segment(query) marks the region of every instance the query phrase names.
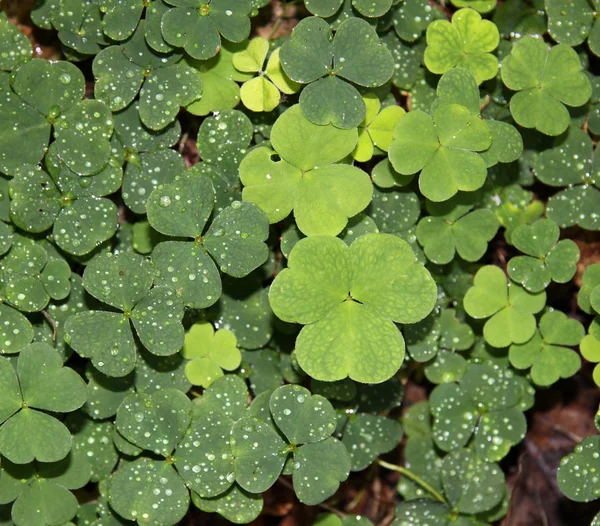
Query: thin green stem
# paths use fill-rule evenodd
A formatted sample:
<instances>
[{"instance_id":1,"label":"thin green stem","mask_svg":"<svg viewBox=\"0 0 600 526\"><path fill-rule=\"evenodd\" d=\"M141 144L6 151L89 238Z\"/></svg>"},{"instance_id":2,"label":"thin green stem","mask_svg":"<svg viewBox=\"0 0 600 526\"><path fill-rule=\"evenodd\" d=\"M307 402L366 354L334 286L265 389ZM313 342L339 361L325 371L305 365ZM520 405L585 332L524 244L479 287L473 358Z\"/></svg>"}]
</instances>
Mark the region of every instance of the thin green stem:
<instances>
[{"instance_id":1,"label":"thin green stem","mask_svg":"<svg viewBox=\"0 0 600 526\"><path fill-rule=\"evenodd\" d=\"M385 468L398 472L410 479L416 483L428 492L439 501L446 504L446 501L442 495L435 490L432 486L415 474L409 470L401 466L389 463L380 459L377 459L378 464Z\"/></svg>"}]
</instances>

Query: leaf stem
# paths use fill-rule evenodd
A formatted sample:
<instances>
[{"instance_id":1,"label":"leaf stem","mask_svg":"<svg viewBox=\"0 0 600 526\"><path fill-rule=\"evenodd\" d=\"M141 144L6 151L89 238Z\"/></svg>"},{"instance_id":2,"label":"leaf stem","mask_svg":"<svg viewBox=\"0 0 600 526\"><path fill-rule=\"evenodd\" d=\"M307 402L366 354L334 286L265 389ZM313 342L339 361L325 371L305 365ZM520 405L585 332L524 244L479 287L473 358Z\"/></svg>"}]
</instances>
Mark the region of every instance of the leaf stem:
<instances>
[{"instance_id":1,"label":"leaf stem","mask_svg":"<svg viewBox=\"0 0 600 526\"><path fill-rule=\"evenodd\" d=\"M53 342L55 342L57 337L57 326L55 321L49 314L46 310L42 310L41 312L43 315L51 325L53 329Z\"/></svg>"},{"instance_id":2,"label":"leaf stem","mask_svg":"<svg viewBox=\"0 0 600 526\"><path fill-rule=\"evenodd\" d=\"M410 479L416 483L428 492L439 501L446 504L446 501L442 495L435 490L432 486L415 474L409 470L404 467L389 463L378 458L377 463L383 467L400 473Z\"/></svg>"}]
</instances>

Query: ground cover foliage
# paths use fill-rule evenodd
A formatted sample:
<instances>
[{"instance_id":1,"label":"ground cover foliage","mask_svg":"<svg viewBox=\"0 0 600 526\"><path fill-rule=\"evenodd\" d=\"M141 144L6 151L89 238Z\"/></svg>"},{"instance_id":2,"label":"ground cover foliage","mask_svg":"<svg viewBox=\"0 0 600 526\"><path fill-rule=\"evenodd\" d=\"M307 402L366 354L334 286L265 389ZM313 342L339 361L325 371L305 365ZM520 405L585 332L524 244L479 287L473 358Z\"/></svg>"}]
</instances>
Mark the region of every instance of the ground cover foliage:
<instances>
[{"instance_id":1,"label":"ground cover foliage","mask_svg":"<svg viewBox=\"0 0 600 526\"><path fill-rule=\"evenodd\" d=\"M516 485L507 483L508 460L526 436L530 409L547 390L600 360L600 263L580 262L580 246L571 237L600 231L600 168L594 159L600 127L600 85L595 74L600 47L597 0L454 0L450 3L421 0L39 0L29 14L35 27L58 44L53 60L43 59L7 12L0 15L0 524L30 526L146 524L170 526L207 512L235 524L251 523L263 514L265 495L283 483L303 505L320 507L318 526L383 525L499 525L510 513ZM579 438L551 476L567 499L585 504L600 498L600 438L595 434ZM400 473L390 515L365 517L337 509L339 487L360 472L371 478L376 470ZM576 309L565 308L555 292L580 285ZM256 21L279 9L267 33ZM416 384L425 395L416 403L404 394ZM279 31L293 15L295 28ZM590 376L600 386L599 364Z\"/></svg>"}]
</instances>

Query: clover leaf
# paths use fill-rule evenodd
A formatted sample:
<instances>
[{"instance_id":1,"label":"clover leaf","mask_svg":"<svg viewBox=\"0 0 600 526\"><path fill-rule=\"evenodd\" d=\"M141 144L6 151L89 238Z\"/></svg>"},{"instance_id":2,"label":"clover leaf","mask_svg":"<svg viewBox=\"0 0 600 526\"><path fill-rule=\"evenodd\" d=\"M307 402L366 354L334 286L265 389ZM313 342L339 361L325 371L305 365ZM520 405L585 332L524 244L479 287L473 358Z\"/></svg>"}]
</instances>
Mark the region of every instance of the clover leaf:
<instances>
[{"instance_id":1,"label":"clover leaf","mask_svg":"<svg viewBox=\"0 0 600 526\"><path fill-rule=\"evenodd\" d=\"M592 303L592 295L596 298L600 289L598 289L598 285L600 285L600 264L595 263L586 267L582 276L582 284L577 299L579 308L580 307L585 313L592 314L600 308L600 303L596 303L597 299Z\"/></svg>"},{"instance_id":2,"label":"clover leaf","mask_svg":"<svg viewBox=\"0 0 600 526\"><path fill-rule=\"evenodd\" d=\"M392 235L375 233L361 236L349 247L339 239L324 236L302 239L293 249L288 260L288 268L280 272L271 286L269 297L273 311L281 320L305 324L296 341L296 353L300 366L311 376L319 380L332 381L349 377L355 380L368 383L379 383L391 377L399 369L404 357L404 340L392 323L415 323L424 318L433 308L436 294L434 283L425 268L416 263L413 251L406 242ZM393 255L391 260L383 254Z\"/></svg>"},{"instance_id":3,"label":"clover leaf","mask_svg":"<svg viewBox=\"0 0 600 526\"><path fill-rule=\"evenodd\" d=\"M0 502L7 503L14 501L11 512L12 519L16 525L30 525L65 524L76 516L79 506L76 497L71 491L79 489L86 485L90 479L90 466L86 457L78 451L73 451L61 461L49 463L15 464L3 458L0 473Z\"/></svg>"},{"instance_id":4,"label":"clover leaf","mask_svg":"<svg viewBox=\"0 0 600 526\"><path fill-rule=\"evenodd\" d=\"M133 370L136 364L136 344L131 327L132 323L143 346L155 355L164 356L174 354L183 346L184 330L180 322L183 317L183 304L171 288L160 286L153 288L153 271L150 263L143 257L129 253L112 254L108 253L97 256L86 268L83 277L84 288L94 297L118 311L94 310L81 312L69 318L65 326L65 341L81 356L90 358L95 367L109 376L124 376Z\"/></svg>"},{"instance_id":5,"label":"clover leaf","mask_svg":"<svg viewBox=\"0 0 600 526\"><path fill-rule=\"evenodd\" d=\"M393 130L397 122L406 112L400 107L395 105L386 107L381 110L381 102L375 94L368 94L363 97L367 109L365 118L358 128L358 142L352 154L355 160L361 162L365 162L371 159L374 153L376 148L387 151L393 138Z\"/></svg>"},{"instance_id":6,"label":"clover leaf","mask_svg":"<svg viewBox=\"0 0 600 526\"><path fill-rule=\"evenodd\" d=\"M0 355L18 353L32 341L34 336L34 330L29 320L17 310L5 304L0 304Z\"/></svg>"},{"instance_id":7,"label":"clover leaf","mask_svg":"<svg viewBox=\"0 0 600 526\"><path fill-rule=\"evenodd\" d=\"M522 388L511 371L489 365L469 364L459 384L449 383L438 385L433 391L430 398L431 410L433 417L433 437L436 445L446 452L465 446L472 437L475 450L480 458L488 462L498 461L507 455L510 449L524 438L526 430L526 423L524 415L518 405L521 400Z\"/></svg>"},{"instance_id":8,"label":"clover leaf","mask_svg":"<svg viewBox=\"0 0 600 526\"><path fill-rule=\"evenodd\" d=\"M535 334L536 322L534 315L544 307L546 300L546 292L531 293L516 283L508 281L502 270L498 267L488 265L481 268L475 276L474 285L467 292L464 299L464 306L467 313L477 319L490 318L484 325L483 332L486 342L495 347L505 347L513 343L522 344L526 342Z\"/></svg>"},{"instance_id":9,"label":"clover leaf","mask_svg":"<svg viewBox=\"0 0 600 526\"><path fill-rule=\"evenodd\" d=\"M321 125L332 124L338 128L348 129L358 126L366 117L366 107L358 91L350 82L363 86L374 87L381 86L391 78L393 70L393 58L385 45L381 42L375 30L365 21L358 18L350 18L342 22L332 39L329 24L318 17L309 17L304 19L295 27L289 40L281 47L280 58L283 69L290 79L301 84L309 84L302 91L300 97L300 107L305 117L311 122Z\"/></svg>"},{"instance_id":10,"label":"clover leaf","mask_svg":"<svg viewBox=\"0 0 600 526\"><path fill-rule=\"evenodd\" d=\"M127 39L134 31L137 27L146 3L142 0L99 0L99 6L100 10L103 14L102 23L103 33L113 40L120 41Z\"/></svg>"},{"instance_id":11,"label":"clover leaf","mask_svg":"<svg viewBox=\"0 0 600 526\"><path fill-rule=\"evenodd\" d=\"M386 14L392 6L392 0L377 0L373 1L357 0L352 0L352 6L362 15L366 17L380 17ZM305 0L305 6L310 13L325 18L332 16L342 7L343 0Z\"/></svg>"},{"instance_id":12,"label":"clover leaf","mask_svg":"<svg viewBox=\"0 0 600 526\"><path fill-rule=\"evenodd\" d=\"M212 255L222 271L236 277L244 277L266 260L269 251L264 243L268 235L268 217L253 203L234 201L215 218L208 230L204 233L206 223L212 211L215 200L215 192L212 182L208 177L191 173L178 176L173 183L160 186L151 193L147 204L148 220L153 228L166 235L191 239L190 241L167 241L158 244L153 251L152 258L157 270L157 283L173 285L186 305L202 308L208 307L217 301L221 293L221 280Z\"/></svg>"},{"instance_id":13,"label":"clover leaf","mask_svg":"<svg viewBox=\"0 0 600 526\"><path fill-rule=\"evenodd\" d=\"M583 326L576 320L567 318L565 314L559 311L552 311L543 315L539 323L539 329L529 341L523 344L512 344L509 350L509 358L512 365L518 369L526 369L531 367L531 378L538 385L546 386L551 385L561 378L567 378L574 375L579 369L581 365L581 360L576 352L566 347L579 345L583 338L585 333Z\"/></svg>"},{"instance_id":14,"label":"clover leaf","mask_svg":"<svg viewBox=\"0 0 600 526\"><path fill-rule=\"evenodd\" d=\"M424 57L425 64L430 71L437 74L442 74L457 66L468 69L474 76L478 84L495 76L498 69L498 60L492 53L499 44L499 35L497 27L491 22L487 20L482 20L481 15L475 10L467 8L458 11L452 16L452 23L445 20L436 20L428 26L426 35L427 41Z\"/></svg>"},{"instance_id":15,"label":"clover leaf","mask_svg":"<svg viewBox=\"0 0 600 526\"><path fill-rule=\"evenodd\" d=\"M26 464L35 460L42 462L55 462L63 459L70 452L72 439L68 429L58 420L45 412L71 412L82 406L86 399L86 391L84 382L74 370L64 366L60 355L45 343L34 343L23 349L19 355L16 370L6 358L0 357L0 365L2 384L0 403L0 453L13 463ZM25 435L28 439L22 440Z\"/></svg>"},{"instance_id":16,"label":"clover leaf","mask_svg":"<svg viewBox=\"0 0 600 526\"><path fill-rule=\"evenodd\" d=\"M518 124L526 128L534 128L547 135L557 136L564 132L569 124L569 113L564 105L577 107L586 103L591 95L591 85L589 79L581 70L581 64L575 51L567 45L549 47L541 40L527 35L516 43L508 56L503 60L501 72L503 82L510 89L517 92L510 98L510 108L512 116Z\"/></svg>"},{"instance_id":17,"label":"clover leaf","mask_svg":"<svg viewBox=\"0 0 600 526\"><path fill-rule=\"evenodd\" d=\"M203 498L192 491L192 502L200 509L207 512L218 513L227 520L237 524L244 524L249 523L257 518L263 510L263 497L259 494L253 494L241 489L239 485L235 484L232 487L220 495L212 498Z\"/></svg>"},{"instance_id":18,"label":"clover leaf","mask_svg":"<svg viewBox=\"0 0 600 526\"><path fill-rule=\"evenodd\" d=\"M595 480L595 474L600 467L598 462L600 447L600 438L597 434L586 438L579 444L575 448L574 452L563 458L558 469L557 480L560 489L569 499L579 502L588 502L597 499L599 495L598 487Z\"/></svg>"},{"instance_id":19,"label":"clover leaf","mask_svg":"<svg viewBox=\"0 0 600 526\"><path fill-rule=\"evenodd\" d=\"M460 194L441 204L428 201L426 205L431 215L420 220L416 230L417 238L422 246L428 259L437 264L447 264L454 258L456 251L465 261L477 261L486 253L488 242L494 237L499 227L498 220L491 210L481 209L470 212L473 206L471 198L464 198L465 194Z\"/></svg>"},{"instance_id":20,"label":"clover leaf","mask_svg":"<svg viewBox=\"0 0 600 526\"><path fill-rule=\"evenodd\" d=\"M139 92L139 110L142 123L152 130L160 130L173 122L176 118L181 106L185 106L200 98L202 90L202 80L197 70L180 61L183 55L177 53L161 54L149 47L144 36L144 24L142 21L132 36L120 46L110 46L97 55L93 64L93 71L96 78L95 97L107 104L112 111L122 110L129 105Z\"/></svg>"},{"instance_id":21,"label":"clover leaf","mask_svg":"<svg viewBox=\"0 0 600 526\"><path fill-rule=\"evenodd\" d=\"M545 10L548 17L548 31L554 40L561 44L565 44L571 46L576 46L588 39L588 44L592 52L596 55L600 55L600 27L595 23L596 17L595 11L597 7L594 2L590 3L579 0L563 4L554 0L545 0Z\"/></svg>"},{"instance_id":22,"label":"clover leaf","mask_svg":"<svg viewBox=\"0 0 600 526\"><path fill-rule=\"evenodd\" d=\"M513 245L528 256L516 256L509 261L508 274L513 281L520 283L530 292L539 292L545 289L551 280L560 283L567 283L575 275L577 263L579 259L579 249L574 241L567 239L558 241L560 232L557 224L549 219L541 219L530 225L522 225L516 228L512 236Z\"/></svg>"},{"instance_id":23,"label":"clover leaf","mask_svg":"<svg viewBox=\"0 0 600 526\"><path fill-rule=\"evenodd\" d=\"M333 164L352 152L357 142L356 129L342 130L330 125L320 126L312 123L302 115L299 105L295 105L278 118L273 128L271 140L274 151L264 147L256 148L245 157L240 166L240 179L244 185L243 200L257 204L268 216L271 224L284 219L292 210L299 229L306 235L337 235L346 225L348 219L364 209L371 200L372 185L367 174L358 168L344 164ZM272 158L275 153L282 157L277 162ZM298 144L304 145L299 150Z\"/></svg>"},{"instance_id":24,"label":"clover leaf","mask_svg":"<svg viewBox=\"0 0 600 526\"><path fill-rule=\"evenodd\" d=\"M176 47L182 47L194 59L206 60L218 54L221 44L221 36L232 42L240 42L247 38L250 32L250 21L249 17L252 7L251 0L165 0L171 7L163 16L161 22L162 34L166 42Z\"/></svg>"},{"instance_id":25,"label":"clover leaf","mask_svg":"<svg viewBox=\"0 0 600 526\"><path fill-rule=\"evenodd\" d=\"M600 203L600 194L596 162L591 140L587 134L578 128L569 128L567 132L555 140L553 147L540 153L534 163L534 173L539 180L552 187L568 187L549 198L547 208L547 216L564 228L576 224L586 229L595 230L600 228L597 210Z\"/></svg>"},{"instance_id":26,"label":"clover leaf","mask_svg":"<svg viewBox=\"0 0 600 526\"><path fill-rule=\"evenodd\" d=\"M237 347L237 341L235 336L230 330L222 329L215 332L211 323L195 323L186 334L184 343L181 353L184 358L191 360L186 366L186 375L192 384L208 387L218 378L224 375L223 370L232 371L238 368L241 362L241 354Z\"/></svg>"},{"instance_id":27,"label":"clover leaf","mask_svg":"<svg viewBox=\"0 0 600 526\"><path fill-rule=\"evenodd\" d=\"M291 80L282 69L279 57L279 49L274 50L271 54L265 68L265 63L269 49L269 41L257 36L249 42L246 48L233 54L232 63L236 70L246 73L258 73L258 76L244 82L240 91L240 97L243 104L249 109L256 112L271 111L279 105L281 97L280 92L291 95L300 89L300 85Z\"/></svg>"},{"instance_id":28,"label":"clover leaf","mask_svg":"<svg viewBox=\"0 0 600 526\"><path fill-rule=\"evenodd\" d=\"M488 149L492 143L492 136L486 124L471 113L466 107L453 103L434 106L432 117L421 111L412 111L401 117L394 129L394 139L389 147L389 158L395 170L401 174L408 175L421 171L419 179L419 187L424 196L433 201L446 201L460 191L470 192L483 187L487 173L486 162L476 153Z\"/></svg>"},{"instance_id":29,"label":"clover leaf","mask_svg":"<svg viewBox=\"0 0 600 526\"><path fill-rule=\"evenodd\" d=\"M6 71L10 71L14 69L19 65L26 62L31 59L32 53L32 49L31 44L25 35L14 25L9 22L5 13L0 14L0 48L3 50L0 53L0 70Z\"/></svg>"},{"instance_id":30,"label":"clover leaf","mask_svg":"<svg viewBox=\"0 0 600 526\"><path fill-rule=\"evenodd\" d=\"M433 8L427 0L416 0L411 2L405 0L396 4L391 10L391 14L394 30L401 39L408 42L415 42L427 28L433 18Z\"/></svg>"}]
</instances>

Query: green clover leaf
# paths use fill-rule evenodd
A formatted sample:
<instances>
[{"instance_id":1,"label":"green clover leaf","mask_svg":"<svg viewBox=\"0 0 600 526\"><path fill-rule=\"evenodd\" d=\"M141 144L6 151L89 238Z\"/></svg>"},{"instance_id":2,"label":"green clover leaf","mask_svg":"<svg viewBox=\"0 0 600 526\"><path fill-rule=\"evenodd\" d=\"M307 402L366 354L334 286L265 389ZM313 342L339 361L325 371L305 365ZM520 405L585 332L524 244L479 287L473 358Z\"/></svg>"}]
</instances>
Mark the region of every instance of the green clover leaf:
<instances>
[{"instance_id":1,"label":"green clover leaf","mask_svg":"<svg viewBox=\"0 0 600 526\"><path fill-rule=\"evenodd\" d=\"M354 216L369 204L372 193L372 185L366 173L355 167L343 164L334 164L352 151L356 145L357 130L341 130L330 125L322 126L315 125L302 116L300 109L297 104L285 112L274 124L271 141L275 152L262 146L246 155L240 166L240 177L244 186L243 199L256 204L268 215L271 224L282 220L293 210L299 228L305 235L337 234L346 226L348 218ZM276 152L282 159L275 162L272 158ZM298 150L298 143L304 145Z\"/></svg>"},{"instance_id":2,"label":"green clover leaf","mask_svg":"<svg viewBox=\"0 0 600 526\"><path fill-rule=\"evenodd\" d=\"M210 178L191 173L180 176L171 184L162 185L152 192L147 203L148 220L153 228L168 236L192 238L192 241L170 241L159 243L153 251L152 258L157 270L157 284L173 284L186 305L205 308L215 303L221 294L221 280L212 256L223 272L235 277L243 277L267 260L268 250L264 242L268 235L268 217L253 203L234 201L215 218L208 230L204 233L206 223L212 211L215 200L215 191ZM187 196L187 200L179 202L183 196ZM175 273L174 261L179 265Z\"/></svg>"},{"instance_id":3,"label":"green clover leaf","mask_svg":"<svg viewBox=\"0 0 600 526\"><path fill-rule=\"evenodd\" d=\"M508 268L508 274L513 281L520 283L529 291L535 293L544 290L552 280L558 283L565 283L571 280L575 274L579 255L579 249L574 241L567 239L558 241L560 231L558 225L549 219L541 219L530 225L522 225L516 228L512 235L513 245L528 256L516 256L509 261Z\"/></svg>"},{"instance_id":4,"label":"green clover leaf","mask_svg":"<svg viewBox=\"0 0 600 526\"><path fill-rule=\"evenodd\" d=\"M332 39L329 24L318 17L309 17L304 19L295 27L289 40L281 47L280 58L283 69L290 79L301 84L309 84L303 90L300 97L300 108L307 119L316 124L323 125L332 124L338 128L349 129L357 126L365 119L366 113L365 105L358 91L348 81L362 86L375 87L383 85L391 78L393 70L393 59L387 48L380 40L375 30L365 21L358 18L350 18L341 23Z\"/></svg>"},{"instance_id":5,"label":"green clover leaf","mask_svg":"<svg viewBox=\"0 0 600 526\"><path fill-rule=\"evenodd\" d=\"M596 17L596 6L595 2L590 3L577 0L564 4L555 0L545 0L545 10L548 17L548 31L554 40L561 44L565 44L571 46L576 46L582 43L587 39L591 51L596 55L600 55L600 26L595 23Z\"/></svg>"},{"instance_id":6,"label":"green clover leaf","mask_svg":"<svg viewBox=\"0 0 600 526\"><path fill-rule=\"evenodd\" d=\"M499 267L488 265L481 268L475 276L474 285L467 292L464 299L464 306L467 313L475 319L491 318L484 325L483 332L486 342L495 347L505 347L513 343L521 344L526 342L535 334L536 322L534 315L544 307L546 300L545 290L538 293L531 293L516 283L508 281L504 273Z\"/></svg>"},{"instance_id":7,"label":"green clover leaf","mask_svg":"<svg viewBox=\"0 0 600 526\"><path fill-rule=\"evenodd\" d=\"M72 439L68 429L58 420L45 412L71 412L82 406L86 399L86 391L84 382L78 374L68 367L64 367L60 355L45 343L28 345L19 355L16 370L6 358L0 357L0 370L2 385L0 403L0 453L13 463L26 464L35 460L42 462L55 462L63 459L70 452ZM29 440L22 440L25 435Z\"/></svg>"},{"instance_id":8,"label":"green clover leaf","mask_svg":"<svg viewBox=\"0 0 600 526\"><path fill-rule=\"evenodd\" d=\"M596 290L600 284L600 264L595 263L586 267L582 276L582 285L578 294L578 307L588 314L592 314L599 311L596 309L600 308L600 304L595 303L597 300L592 303L592 295ZM594 296L599 293L597 291Z\"/></svg>"},{"instance_id":9,"label":"green clover leaf","mask_svg":"<svg viewBox=\"0 0 600 526\"><path fill-rule=\"evenodd\" d=\"M246 39L250 32L250 21L249 17L252 7L251 0L165 0L172 7L162 17L161 26L162 34L166 42L176 47L182 47L193 59L207 60L218 54L221 44L221 36L232 42L240 42Z\"/></svg>"},{"instance_id":10,"label":"green clover leaf","mask_svg":"<svg viewBox=\"0 0 600 526\"><path fill-rule=\"evenodd\" d=\"M436 445L446 452L463 447L474 437L474 446L478 456L488 462L499 461L507 455L510 449L524 438L526 430L526 420L519 406L522 395L522 388L511 371L489 365L469 364L459 384L455 383L445 383L437 386L433 391L430 398L431 410L433 417L433 437Z\"/></svg>"},{"instance_id":11,"label":"green clover leaf","mask_svg":"<svg viewBox=\"0 0 600 526\"><path fill-rule=\"evenodd\" d=\"M280 92L291 95L300 89L300 85L289 78L283 70L279 57L279 48L272 52L265 68L265 63L269 49L269 41L261 37L256 37L250 41L245 49L234 53L232 60L234 68L241 72L248 73L258 73L258 76L244 82L240 91L240 97L243 104L253 112L270 112L279 105L281 97Z\"/></svg>"},{"instance_id":12,"label":"green clover leaf","mask_svg":"<svg viewBox=\"0 0 600 526\"><path fill-rule=\"evenodd\" d=\"M144 36L145 27L143 21L130 38L120 46L110 46L97 55L93 64L93 71L96 78L95 97L107 104L112 111L122 110L131 103L139 92L139 110L142 123L152 130L160 130L173 122L176 118L181 106L185 106L200 98L202 90L202 79L197 70L180 61L183 55L177 53L161 54L150 48Z\"/></svg>"},{"instance_id":13,"label":"green clover leaf","mask_svg":"<svg viewBox=\"0 0 600 526\"><path fill-rule=\"evenodd\" d=\"M588 502L598 499L598 488L593 479L597 470L600 468L599 464L600 438L597 434L584 439L581 443L576 446L573 453L563 458L558 469L557 480L560 490L570 499L579 502Z\"/></svg>"},{"instance_id":14,"label":"green clover leaf","mask_svg":"<svg viewBox=\"0 0 600 526\"><path fill-rule=\"evenodd\" d=\"M230 330L222 329L215 332L211 323L195 323L186 334L184 344L180 354L189 361L186 366L186 376L193 385L208 387L218 378L224 375L223 370L232 371L238 368L241 363L241 354L237 346L236 336Z\"/></svg>"},{"instance_id":15,"label":"green clover leaf","mask_svg":"<svg viewBox=\"0 0 600 526\"><path fill-rule=\"evenodd\" d=\"M34 330L29 320L17 310L5 304L0 304L0 355L18 353L32 341L34 336Z\"/></svg>"},{"instance_id":16,"label":"green clover leaf","mask_svg":"<svg viewBox=\"0 0 600 526\"><path fill-rule=\"evenodd\" d=\"M404 340L392 323L416 323L425 317L433 308L435 300L435 285L428 272L415 261L414 253L406 242L392 235L375 233L361 236L349 247L339 239L323 236L303 239L293 248L288 261L288 268L280 272L271 286L269 297L273 311L281 320L305 324L296 342L296 353L300 366L311 376L319 380L332 381L348 377L365 383L379 383L391 377L398 369L404 359Z\"/></svg>"},{"instance_id":17,"label":"green clover leaf","mask_svg":"<svg viewBox=\"0 0 600 526\"><path fill-rule=\"evenodd\" d=\"M146 4L143 0L99 0L99 6L100 10L103 14L102 23L103 33L113 40L121 41L126 39L134 32L138 25L144 8Z\"/></svg>"},{"instance_id":18,"label":"green clover leaf","mask_svg":"<svg viewBox=\"0 0 600 526\"><path fill-rule=\"evenodd\" d=\"M402 1L396 4L392 9L391 13L394 30L401 39L408 42L415 42L427 28L433 19L433 8L427 0L415 0L413 1Z\"/></svg>"},{"instance_id":19,"label":"green clover leaf","mask_svg":"<svg viewBox=\"0 0 600 526\"><path fill-rule=\"evenodd\" d=\"M117 255L108 253L97 256L86 268L83 277L84 286L91 295L121 312L97 310L84 311L69 318L65 326L65 341L82 356L91 358L95 367L109 376L126 376L136 365L136 345L131 327L132 323L143 346L155 355L167 356L175 353L183 346L184 330L181 324L183 316L183 304L171 288L159 286L151 289L153 281L153 270L150 263L142 257L131 253L121 253Z\"/></svg>"},{"instance_id":20,"label":"green clover leaf","mask_svg":"<svg viewBox=\"0 0 600 526\"><path fill-rule=\"evenodd\" d=\"M509 350L509 358L512 365L518 369L526 369L531 368L531 378L537 385L548 386L563 378L572 377L582 365L578 353L564 346L578 346L584 337L585 332L583 326L576 320L567 318L565 314L559 311L552 311L543 315L539 323L539 329L529 341L523 344L512 344Z\"/></svg>"},{"instance_id":21,"label":"green clover leaf","mask_svg":"<svg viewBox=\"0 0 600 526\"><path fill-rule=\"evenodd\" d=\"M212 513L219 513L221 516L235 524L246 524L256 519L260 514L263 508L263 502L262 495L249 493L242 489L236 483L232 487L217 497L209 498L203 498L192 491L192 502L201 510Z\"/></svg>"},{"instance_id":22,"label":"green clover leaf","mask_svg":"<svg viewBox=\"0 0 600 526\"><path fill-rule=\"evenodd\" d=\"M48 463L14 464L7 459L3 459L0 474L0 491L2 503L9 503L15 501L12 507L12 519L16 525L44 526L48 524L64 524L74 518L79 507L76 497L70 490L77 490L86 485L90 479L90 466L86 457L81 452L73 451L65 458L58 462Z\"/></svg>"},{"instance_id":23,"label":"green clover leaf","mask_svg":"<svg viewBox=\"0 0 600 526\"><path fill-rule=\"evenodd\" d=\"M576 224L586 229L593 230L600 230L600 223L597 212L600 201L600 184L597 173L596 158L591 139L583 130L571 127L566 133L555 140L553 147L542 152L538 155L533 167L536 177L545 184L556 187L568 187L549 198L547 206L547 216L564 228Z\"/></svg>"},{"instance_id":24,"label":"green clover leaf","mask_svg":"<svg viewBox=\"0 0 600 526\"><path fill-rule=\"evenodd\" d=\"M424 57L424 61L427 68L434 73L442 74L457 66L468 69L474 76L478 84L495 77L498 69L498 60L492 53L497 47L499 43L499 33L497 27L491 22L487 20L482 20L481 15L475 10L467 8L458 10L453 16L451 23L445 20L436 20L428 26L426 35L427 41Z\"/></svg>"},{"instance_id":25,"label":"green clover leaf","mask_svg":"<svg viewBox=\"0 0 600 526\"><path fill-rule=\"evenodd\" d=\"M486 179L487 169L485 161L476 153L488 149L492 143L492 136L487 125L463 106L454 104L440 104L433 108L433 117L421 111L412 111L401 117L394 129L394 139L389 147L389 158L395 170L401 174L408 175L421 171L419 179L419 187L424 196L433 201L445 201L455 195L459 190L471 192L482 187Z\"/></svg>"},{"instance_id":26,"label":"green clover leaf","mask_svg":"<svg viewBox=\"0 0 600 526\"><path fill-rule=\"evenodd\" d=\"M392 5L392 0L377 0L373 1L361 0L352 0L352 6L362 15L366 17L373 18L381 17L389 11ZM305 0L306 9L313 14L325 18L333 16L342 6L344 0Z\"/></svg>"},{"instance_id":27,"label":"green clover leaf","mask_svg":"<svg viewBox=\"0 0 600 526\"><path fill-rule=\"evenodd\" d=\"M21 64L26 62L31 59L32 53L32 48L31 44L25 35L13 24L9 22L6 13L0 14L0 48L3 50L0 53L0 70L7 71L11 71Z\"/></svg>"},{"instance_id":28,"label":"green clover leaf","mask_svg":"<svg viewBox=\"0 0 600 526\"><path fill-rule=\"evenodd\" d=\"M491 210L483 209L471 211L473 204L468 194L460 194L443 203L436 203L428 201L426 205L431 215L420 220L416 230L417 239L424 249L425 254L429 260L437 264L445 264L450 262L455 256L456 251L464 260L472 262L477 261L487 252L488 243L495 235L500 225L495 215Z\"/></svg>"},{"instance_id":29,"label":"green clover leaf","mask_svg":"<svg viewBox=\"0 0 600 526\"><path fill-rule=\"evenodd\" d=\"M503 60L501 72L503 82L509 89L518 92L511 97L510 104L511 114L517 123L526 128L534 128L547 135L557 136L564 132L569 124L569 113L564 105L577 107L586 103L591 95L591 85L589 79L581 70L581 64L575 50L563 44L549 48L542 40L527 35L516 43L508 56Z\"/></svg>"}]
</instances>

